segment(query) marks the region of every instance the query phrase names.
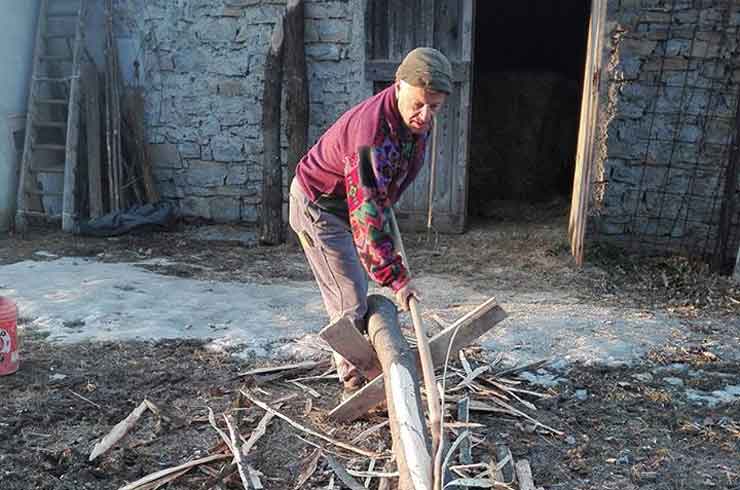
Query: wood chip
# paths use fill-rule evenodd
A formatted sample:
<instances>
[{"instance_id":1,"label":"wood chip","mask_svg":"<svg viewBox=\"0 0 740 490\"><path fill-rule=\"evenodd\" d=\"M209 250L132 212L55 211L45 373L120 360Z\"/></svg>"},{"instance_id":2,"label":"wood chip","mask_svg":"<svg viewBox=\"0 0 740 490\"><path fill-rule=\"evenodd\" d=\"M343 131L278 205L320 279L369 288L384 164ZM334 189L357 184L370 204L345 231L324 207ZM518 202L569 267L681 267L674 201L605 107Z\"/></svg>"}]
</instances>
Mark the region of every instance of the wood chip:
<instances>
[{"instance_id":1,"label":"wood chip","mask_svg":"<svg viewBox=\"0 0 740 490\"><path fill-rule=\"evenodd\" d=\"M315 472L317 468L319 460L323 452L319 449L315 449L308 457L305 461L304 467L300 474L297 482L294 488L298 490L308 481Z\"/></svg>"},{"instance_id":2,"label":"wood chip","mask_svg":"<svg viewBox=\"0 0 740 490\"><path fill-rule=\"evenodd\" d=\"M145 400L130 412L128 416L113 427L108 434L103 437L94 447L89 457L89 461L92 461L110 449L127 434L149 407L148 402Z\"/></svg>"},{"instance_id":3,"label":"wood chip","mask_svg":"<svg viewBox=\"0 0 740 490\"><path fill-rule=\"evenodd\" d=\"M366 490L366 488L351 476L347 471L333 456L329 455L325 455L325 458L337 477L351 490Z\"/></svg>"}]
</instances>

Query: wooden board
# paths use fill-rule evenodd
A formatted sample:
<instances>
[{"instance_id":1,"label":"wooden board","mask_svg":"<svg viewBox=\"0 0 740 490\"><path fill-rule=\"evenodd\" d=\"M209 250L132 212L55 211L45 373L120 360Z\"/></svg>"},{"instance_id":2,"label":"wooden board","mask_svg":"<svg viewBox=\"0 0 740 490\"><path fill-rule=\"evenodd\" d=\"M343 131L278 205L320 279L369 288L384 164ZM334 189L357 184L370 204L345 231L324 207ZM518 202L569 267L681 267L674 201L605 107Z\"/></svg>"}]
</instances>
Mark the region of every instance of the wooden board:
<instances>
[{"instance_id":1,"label":"wooden board","mask_svg":"<svg viewBox=\"0 0 740 490\"><path fill-rule=\"evenodd\" d=\"M346 317L342 317L337 321L332 323L320 331L319 336L329 344L333 350L341 355L360 370L367 379L371 380L382 374L382 372L378 358L375 351L368 340L360 333L352 321Z\"/></svg>"},{"instance_id":2,"label":"wooden board","mask_svg":"<svg viewBox=\"0 0 740 490\"><path fill-rule=\"evenodd\" d=\"M588 204L591 188L591 176L594 164L596 130L601 62L604 37L604 28L607 5L607 0L593 0L588 39L582 99L579 131L577 144L576 161L569 228L569 237L571 245L571 252L579 266L583 263L584 243L588 209Z\"/></svg>"},{"instance_id":3,"label":"wooden board","mask_svg":"<svg viewBox=\"0 0 740 490\"><path fill-rule=\"evenodd\" d=\"M448 350L453 355L464 346L468 345L491 329L506 317L504 310L492 298L487 301L433 337L430 341L430 348L435 367L441 366L445 361ZM384 383L382 377L377 377L344 402L329 413L330 418L345 422L350 422L362 416L384 400Z\"/></svg>"},{"instance_id":4,"label":"wooden board","mask_svg":"<svg viewBox=\"0 0 740 490\"><path fill-rule=\"evenodd\" d=\"M83 65L83 88L85 95L85 111L87 150L89 201L89 212L90 218L96 218L104 214L102 187L102 157L101 138L100 89L99 76L94 63L90 62Z\"/></svg>"}]
</instances>

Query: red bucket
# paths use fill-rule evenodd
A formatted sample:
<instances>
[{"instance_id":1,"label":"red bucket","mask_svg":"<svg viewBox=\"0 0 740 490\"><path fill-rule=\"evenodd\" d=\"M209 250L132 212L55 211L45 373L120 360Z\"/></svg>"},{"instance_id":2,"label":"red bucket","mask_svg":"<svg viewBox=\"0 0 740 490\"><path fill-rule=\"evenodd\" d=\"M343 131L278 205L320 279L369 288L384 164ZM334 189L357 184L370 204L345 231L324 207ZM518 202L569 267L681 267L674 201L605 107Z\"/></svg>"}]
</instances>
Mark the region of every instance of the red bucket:
<instances>
[{"instance_id":1,"label":"red bucket","mask_svg":"<svg viewBox=\"0 0 740 490\"><path fill-rule=\"evenodd\" d=\"M17 308L15 302L8 298L0 297L0 376L12 374L18 370L19 366L19 353L17 337Z\"/></svg>"}]
</instances>

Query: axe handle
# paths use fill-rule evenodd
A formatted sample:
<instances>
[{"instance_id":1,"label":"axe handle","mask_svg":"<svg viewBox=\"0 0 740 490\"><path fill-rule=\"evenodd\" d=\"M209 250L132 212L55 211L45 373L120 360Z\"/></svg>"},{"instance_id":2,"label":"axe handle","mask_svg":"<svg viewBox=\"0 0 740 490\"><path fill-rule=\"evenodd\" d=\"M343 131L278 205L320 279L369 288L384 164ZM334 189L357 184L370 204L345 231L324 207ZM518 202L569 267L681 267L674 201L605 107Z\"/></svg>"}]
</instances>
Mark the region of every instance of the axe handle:
<instances>
[{"instance_id":1,"label":"axe handle","mask_svg":"<svg viewBox=\"0 0 740 490\"><path fill-rule=\"evenodd\" d=\"M415 332L422 369L425 389L427 397L430 429L432 440L432 458L436 455L441 441L441 414L439 393L437 387L433 361L426 331L421 318L417 300L413 296L409 298L409 307ZM390 212L393 240L396 244L403 261L407 268L407 272L410 276L407 259L393 208L391 207Z\"/></svg>"}]
</instances>

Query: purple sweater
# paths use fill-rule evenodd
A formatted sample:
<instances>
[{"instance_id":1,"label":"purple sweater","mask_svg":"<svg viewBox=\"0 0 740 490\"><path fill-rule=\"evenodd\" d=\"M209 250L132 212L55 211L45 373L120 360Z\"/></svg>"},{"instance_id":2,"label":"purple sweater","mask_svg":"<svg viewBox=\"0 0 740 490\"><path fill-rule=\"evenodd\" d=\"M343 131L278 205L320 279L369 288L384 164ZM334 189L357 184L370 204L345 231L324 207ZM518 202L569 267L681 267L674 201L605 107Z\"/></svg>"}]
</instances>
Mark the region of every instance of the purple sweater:
<instances>
[{"instance_id":1,"label":"purple sweater","mask_svg":"<svg viewBox=\"0 0 740 490\"><path fill-rule=\"evenodd\" d=\"M423 164L427 135L415 136L407 130L398 111L394 85L391 86L349 110L332 125L296 166L296 175L304 192L314 203L327 198L347 202L351 230L361 260L371 278L379 284L397 290L408 283L408 277L399 255L393 248L389 222L390 208L418 174ZM360 185L357 152L363 146L373 147L377 169L373 169L376 185L372 190Z\"/></svg>"}]
</instances>

